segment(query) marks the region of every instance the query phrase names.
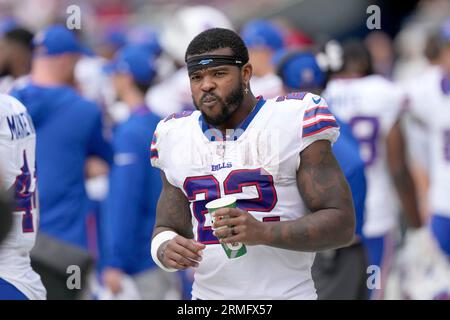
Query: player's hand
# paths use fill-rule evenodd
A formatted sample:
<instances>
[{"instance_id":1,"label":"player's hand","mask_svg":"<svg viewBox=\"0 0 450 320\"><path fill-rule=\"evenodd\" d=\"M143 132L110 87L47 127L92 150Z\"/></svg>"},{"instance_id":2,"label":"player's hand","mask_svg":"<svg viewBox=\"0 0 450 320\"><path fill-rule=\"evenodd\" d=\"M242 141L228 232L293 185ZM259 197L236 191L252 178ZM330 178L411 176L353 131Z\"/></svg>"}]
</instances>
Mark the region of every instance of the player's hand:
<instances>
[{"instance_id":1,"label":"player's hand","mask_svg":"<svg viewBox=\"0 0 450 320\"><path fill-rule=\"evenodd\" d=\"M158 251L158 257L163 264L167 267L182 270L191 267L197 268L202 258L202 251L206 246L194 240L185 238L179 235L161 245Z\"/></svg>"},{"instance_id":2,"label":"player's hand","mask_svg":"<svg viewBox=\"0 0 450 320\"><path fill-rule=\"evenodd\" d=\"M264 239L267 232L267 224L259 221L249 213L243 210L235 208L221 208L212 213L214 220L213 229L215 229L214 234L221 242L230 243L240 242L249 245L253 245L264 244Z\"/></svg>"},{"instance_id":3,"label":"player's hand","mask_svg":"<svg viewBox=\"0 0 450 320\"><path fill-rule=\"evenodd\" d=\"M123 274L122 270L115 268L107 268L103 271L102 276L104 285L115 295L122 291L122 284Z\"/></svg>"}]
</instances>

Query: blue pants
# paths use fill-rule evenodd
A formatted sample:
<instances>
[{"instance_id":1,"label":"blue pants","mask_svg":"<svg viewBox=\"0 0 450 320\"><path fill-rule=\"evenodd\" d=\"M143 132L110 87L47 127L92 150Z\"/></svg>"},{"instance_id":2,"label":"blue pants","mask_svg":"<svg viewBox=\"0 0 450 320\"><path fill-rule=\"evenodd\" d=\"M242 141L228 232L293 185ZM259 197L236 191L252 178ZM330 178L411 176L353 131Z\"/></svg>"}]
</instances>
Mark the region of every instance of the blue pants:
<instances>
[{"instance_id":1,"label":"blue pants","mask_svg":"<svg viewBox=\"0 0 450 320\"><path fill-rule=\"evenodd\" d=\"M433 214L431 220L431 230L433 235L437 241L440 247L450 260L450 218L437 214Z\"/></svg>"},{"instance_id":2,"label":"blue pants","mask_svg":"<svg viewBox=\"0 0 450 320\"><path fill-rule=\"evenodd\" d=\"M379 282L381 287L370 290L369 288L369 295L371 300L380 300L384 298L384 291L389 273L390 269L392 265L394 249L395 249L394 232L390 231L383 235L378 237L369 238L365 238L363 242L367 249L368 263L369 266L375 266L379 267L381 277Z\"/></svg>"},{"instance_id":3,"label":"blue pants","mask_svg":"<svg viewBox=\"0 0 450 320\"><path fill-rule=\"evenodd\" d=\"M14 286L10 283L1 278L0 279L0 300L29 300L25 295Z\"/></svg>"}]
</instances>

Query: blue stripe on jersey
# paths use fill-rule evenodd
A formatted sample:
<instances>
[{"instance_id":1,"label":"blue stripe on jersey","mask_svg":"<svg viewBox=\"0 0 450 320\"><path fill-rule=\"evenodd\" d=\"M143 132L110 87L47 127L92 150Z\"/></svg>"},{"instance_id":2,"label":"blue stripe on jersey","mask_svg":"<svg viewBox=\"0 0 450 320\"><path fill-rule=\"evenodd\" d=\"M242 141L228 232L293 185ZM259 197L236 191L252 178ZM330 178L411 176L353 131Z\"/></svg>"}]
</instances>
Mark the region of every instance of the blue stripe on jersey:
<instances>
[{"instance_id":1,"label":"blue stripe on jersey","mask_svg":"<svg viewBox=\"0 0 450 320\"><path fill-rule=\"evenodd\" d=\"M1 278L0 279L0 300L29 300L26 296L13 285L5 280Z\"/></svg>"},{"instance_id":2,"label":"blue stripe on jersey","mask_svg":"<svg viewBox=\"0 0 450 320\"><path fill-rule=\"evenodd\" d=\"M265 103L267 101L262 98L264 97L259 97L259 100L256 105L252 111L247 117L236 129L242 129L242 132L246 130L246 129L259 111Z\"/></svg>"},{"instance_id":3,"label":"blue stripe on jersey","mask_svg":"<svg viewBox=\"0 0 450 320\"><path fill-rule=\"evenodd\" d=\"M306 126L303 127L303 132L302 136L305 137L321 132L326 129L334 127L338 128L339 127L335 120L320 120L310 125Z\"/></svg>"},{"instance_id":4,"label":"blue stripe on jersey","mask_svg":"<svg viewBox=\"0 0 450 320\"><path fill-rule=\"evenodd\" d=\"M306 120L312 118L317 115L321 115L332 116L333 114L329 111L328 107L324 106L320 106L311 109L304 114L304 120Z\"/></svg>"},{"instance_id":5,"label":"blue stripe on jersey","mask_svg":"<svg viewBox=\"0 0 450 320\"><path fill-rule=\"evenodd\" d=\"M431 220L431 229L434 236L439 244L441 248L450 260L450 218L437 214L433 214Z\"/></svg>"}]
</instances>

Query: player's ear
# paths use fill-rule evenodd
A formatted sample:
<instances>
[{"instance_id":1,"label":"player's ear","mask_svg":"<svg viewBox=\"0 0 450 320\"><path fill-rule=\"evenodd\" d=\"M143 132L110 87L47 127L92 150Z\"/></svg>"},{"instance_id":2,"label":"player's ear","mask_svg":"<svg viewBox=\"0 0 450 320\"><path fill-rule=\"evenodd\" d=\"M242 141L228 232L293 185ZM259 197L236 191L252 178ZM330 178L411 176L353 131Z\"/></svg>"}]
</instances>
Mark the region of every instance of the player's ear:
<instances>
[{"instance_id":1,"label":"player's ear","mask_svg":"<svg viewBox=\"0 0 450 320\"><path fill-rule=\"evenodd\" d=\"M253 68L251 64L252 63L246 63L242 68L241 73L243 82L248 88L248 85L252 76Z\"/></svg>"}]
</instances>

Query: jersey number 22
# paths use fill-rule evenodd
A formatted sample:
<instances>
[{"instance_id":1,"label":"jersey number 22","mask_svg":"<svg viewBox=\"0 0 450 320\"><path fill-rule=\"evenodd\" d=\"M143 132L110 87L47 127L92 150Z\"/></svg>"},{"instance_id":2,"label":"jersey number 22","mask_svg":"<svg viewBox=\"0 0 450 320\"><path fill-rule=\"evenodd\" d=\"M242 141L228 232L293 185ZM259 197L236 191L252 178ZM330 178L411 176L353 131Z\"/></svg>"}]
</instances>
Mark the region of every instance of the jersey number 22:
<instances>
[{"instance_id":1,"label":"jersey number 22","mask_svg":"<svg viewBox=\"0 0 450 320\"><path fill-rule=\"evenodd\" d=\"M243 187L255 187L258 193L258 197L251 199L237 199L237 207L246 211L269 212L274 208L278 200L272 176L262 169L244 169L231 171L223 183L224 195L231 195L243 192ZM188 196L189 201L193 202L193 213L198 223L198 241L205 244L219 244L218 239L213 235L211 226L205 225L206 219L208 212L205 206L208 202L221 197L219 182L213 175L205 175L207 176L187 177L183 185L185 191ZM198 200L199 196L203 194L204 200ZM272 219L277 217L271 217Z\"/></svg>"}]
</instances>

